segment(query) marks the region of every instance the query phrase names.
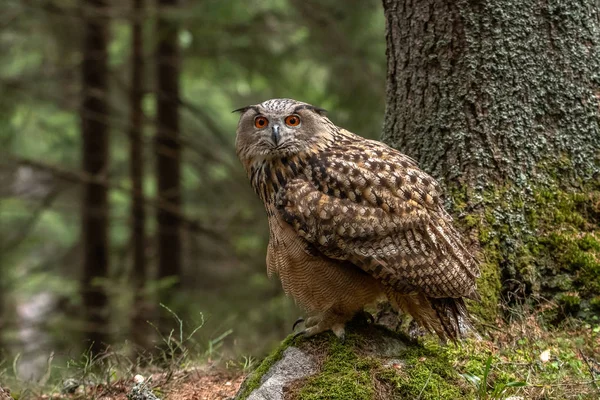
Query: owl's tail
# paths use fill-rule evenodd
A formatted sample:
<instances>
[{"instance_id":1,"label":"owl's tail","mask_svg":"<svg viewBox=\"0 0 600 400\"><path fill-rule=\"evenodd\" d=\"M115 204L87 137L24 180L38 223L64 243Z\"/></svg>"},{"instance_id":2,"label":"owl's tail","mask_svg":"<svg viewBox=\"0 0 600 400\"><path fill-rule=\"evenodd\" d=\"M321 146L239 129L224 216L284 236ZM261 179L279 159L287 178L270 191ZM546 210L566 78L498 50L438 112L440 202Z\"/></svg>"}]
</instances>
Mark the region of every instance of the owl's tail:
<instances>
[{"instance_id":1,"label":"owl's tail","mask_svg":"<svg viewBox=\"0 0 600 400\"><path fill-rule=\"evenodd\" d=\"M429 298L429 301L438 318L439 324L447 338L453 341L466 337L469 334L473 334L477 337L479 337L472 323L463 298Z\"/></svg>"},{"instance_id":2,"label":"owl's tail","mask_svg":"<svg viewBox=\"0 0 600 400\"><path fill-rule=\"evenodd\" d=\"M472 324L465 304L463 298L435 298L427 297L423 294L401 295L395 293L391 295L388 292L388 297L394 307L399 309L409 314L426 329L433 333L434 332L443 340L450 340L454 342L469 335L479 336Z\"/></svg>"}]
</instances>

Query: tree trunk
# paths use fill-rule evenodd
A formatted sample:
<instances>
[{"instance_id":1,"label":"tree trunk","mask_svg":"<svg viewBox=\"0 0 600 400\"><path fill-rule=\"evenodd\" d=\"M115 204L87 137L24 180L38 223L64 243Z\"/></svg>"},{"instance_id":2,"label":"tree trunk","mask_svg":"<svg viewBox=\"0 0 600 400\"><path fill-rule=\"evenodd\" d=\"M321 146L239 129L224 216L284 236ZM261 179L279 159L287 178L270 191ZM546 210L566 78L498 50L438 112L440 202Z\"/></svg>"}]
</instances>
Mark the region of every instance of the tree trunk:
<instances>
[{"instance_id":1,"label":"tree trunk","mask_svg":"<svg viewBox=\"0 0 600 400\"><path fill-rule=\"evenodd\" d=\"M131 241L133 249L133 259L132 278L135 296L131 323L132 329L132 341L140 348L144 349L149 347L148 339L147 322L150 318L144 289L147 279L145 252L145 216L143 182L144 172L143 143L142 139L143 131L143 119L142 102L144 94L144 73L143 40L144 0L133 0L132 39L130 105L130 174L132 185L132 199L131 210L132 222Z\"/></svg>"},{"instance_id":2,"label":"tree trunk","mask_svg":"<svg viewBox=\"0 0 600 400\"><path fill-rule=\"evenodd\" d=\"M103 181L108 180L108 163L109 141L107 96L108 92L107 46L107 6L105 0L83 0L83 7L85 20L82 69L82 100L81 117L83 169L88 175ZM81 287L84 307L87 336L91 343L91 349L95 354L102 351L107 341L106 329L108 322L107 306L108 300L101 280L107 278L109 265L108 238L108 214L109 210L106 185L92 181L84 184L82 227L84 254L83 275Z\"/></svg>"},{"instance_id":3,"label":"tree trunk","mask_svg":"<svg viewBox=\"0 0 600 400\"><path fill-rule=\"evenodd\" d=\"M179 66L178 31L175 23L165 15L171 8L177 5L177 0L159 0L158 4L161 9L158 14L157 29L158 40L156 57L157 67L157 119L156 146L158 189L159 201L169 207L159 209L157 214L158 224L158 255L159 259L158 274L159 279L173 277L177 279L176 284L180 282L181 272L181 222L179 217L181 204L180 169L181 153L179 134Z\"/></svg>"},{"instance_id":4,"label":"tree trunk","mask_svg":"<svg viewBox=\"0 0 600 400\"><path fill-rule=\"evenodd\" d=\"M502 293L509 299L532 295L555 296L559 299L571 292L582 303L600 294L600 277L590 284L585 277L600 271L593 248L600 249L598 238L599 207L600 89L600 13L592 2L580 0L570 2L518 0L455 1L451 0L383 0L386 19L388 69L386 110L383 140L416 159L422 168L440 180L447 188L449 204L463 227L472 229L473 246L481 251L483 275L479 283L484 300L479 314L490 319ZM584 246L581 239L593 244Z\"/></svg>"},{"instance_id":5,"label":"tree trunk","mask_svg":"<svg viewBox=\"0 0 600 400\"><path fill-rule=\"evenodd\" d=\"M5 294L7 289L6 285L4 281L4 275L5 273L4 268L0 268L0 349L0 353L3 358L6 355L1 352L8 350L4 345L4 334L7 327L6 306Z\"/></svg>"}]
</instances>

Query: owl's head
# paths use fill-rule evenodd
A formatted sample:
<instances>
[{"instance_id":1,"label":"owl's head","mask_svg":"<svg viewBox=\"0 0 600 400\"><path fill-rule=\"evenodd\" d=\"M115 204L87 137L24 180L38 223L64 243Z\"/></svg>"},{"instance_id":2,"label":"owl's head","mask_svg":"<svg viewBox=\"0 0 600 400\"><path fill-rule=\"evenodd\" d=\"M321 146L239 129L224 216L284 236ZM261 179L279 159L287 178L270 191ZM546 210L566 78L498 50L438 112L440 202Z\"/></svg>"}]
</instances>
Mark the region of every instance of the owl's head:
<instances>
[{"instance_id":1,"label":"owl's head","mask_svg":"<svg viewBox=\"0 0 600 400\"><path fill-rule=\"evenodd\" d=\"M286 157L320 146L332 140L335 127L324 115L325 110L305 103L290 99L271 99L256 105L251 105L234 111L241 112L241 114L237 129L236 150L239 158L246 163L250 163L267 159Z\"/></svg>"}]
</instances>

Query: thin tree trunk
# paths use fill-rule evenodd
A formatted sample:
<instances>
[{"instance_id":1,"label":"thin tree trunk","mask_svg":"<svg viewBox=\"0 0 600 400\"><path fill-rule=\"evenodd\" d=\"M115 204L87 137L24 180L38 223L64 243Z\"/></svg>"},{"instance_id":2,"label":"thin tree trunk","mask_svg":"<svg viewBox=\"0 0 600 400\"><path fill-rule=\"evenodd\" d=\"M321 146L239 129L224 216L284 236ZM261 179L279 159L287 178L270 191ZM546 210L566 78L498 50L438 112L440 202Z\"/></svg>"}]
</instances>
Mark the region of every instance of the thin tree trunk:
<instances>
[{"instance_id":1,"label":"thin tree trunk","mask_svg":"<svg viewBox=\"0 0 600 400\"><path fill-rule=\"evenodd\" d=\"M158 40L156 53L157 73L157 120L156 145L158 192L159 202L168 203L177 213L160 209L157 214L158 224L158 278L163 279L169 277L177 278L178 285L181 275L181 221L178 216L181 205L180 171L181 155L179 136L179 70L180 58L178 44L178 30L176 24L164 14L177 5L177 0L159 0L158 5L161 9L158 14L157 29Z\"/></svg>"},{"instance_id":2,"label":"thin tree trunk","mask_svg":"<svg viewBox=\"0 0 600 400\"><path fill-rule=\"evenodd\" d=\"M5 357L7 354L2 354L8 350L4 345L4 334L7 327L6 306L6 301L5 297L6 289L6 285L4 281L4 272L3 268L0 268L0 357Z\"/></svg>"},{"instance_id":3,"label":"thin tree trunk","mask_svg":"<svg viewBox=\"0 0 600 400\"><path fill-rule=\"evenodd\" d=\"M143 117L142 104L144 93L144 79L143 32L144 0L133 0L132 40L130 106L130 174L132 185L132 199L131 210L132 222L131 241L133 249L133 257L132 280L134 287L135 295L131 325L132 329L132 339L134 344L143 349L149 347L147 325L146 321L150 319L144 290L147 278L145 251L145 215L143 185L144 170L143 143L142 139L143 131L142 121Z\"/></svg>"},{"instance_id":4,"label":"thin tree trunk","mask_svg":"<svg viewBox=\"0 0 600 400\"><path fill-rule=\"evenodd\" d=\"M449 202L463 226L474 229L473 246L481 249L483 276L480 282L484 298L483 314L495 308L501 294L511 298L534 295L553 296L572 290L583 299L594 295L595 289L581 279L587 266L568 265L556 254L577 240L576 234L550 246L551 231L564 236L565 228L557 203L568 202L568 230L593 236L599 222L600 206L594 204L599 189L600 105L600 12L593 2L582 0L568 2L521 0L456 1L452 0L383 0L386 19L388 69L386 110L383 140L416 159L424 169L444 183L451 198ZM560 288L560 280L569 282Z\"/></svg>"},{"instance_id":5,"label":"thin tree trunk","mask_svg":"<svg viewBox=\"0 0 600 400\"><path fill-rule=\"evenodd\" d=\"M83 168L85 173L103 180L107 180L108 172L109 139L107 98L108 92L107 45L107 26L106 11L107 5L104 0L84 0L83 4L85 19L82 70L82 100L81 117ZM87 336L91 343L91 350L96 354L102 351L107 341L107 328L108 321L107 306L108 300L101 280L108 277L109 260L108 227L109 208L107 198L108 192L105 185L95 182L89 182L84 184L82 230L84 253L83 274L81 286L85 316Z\"/></svg>"}]
</instances>

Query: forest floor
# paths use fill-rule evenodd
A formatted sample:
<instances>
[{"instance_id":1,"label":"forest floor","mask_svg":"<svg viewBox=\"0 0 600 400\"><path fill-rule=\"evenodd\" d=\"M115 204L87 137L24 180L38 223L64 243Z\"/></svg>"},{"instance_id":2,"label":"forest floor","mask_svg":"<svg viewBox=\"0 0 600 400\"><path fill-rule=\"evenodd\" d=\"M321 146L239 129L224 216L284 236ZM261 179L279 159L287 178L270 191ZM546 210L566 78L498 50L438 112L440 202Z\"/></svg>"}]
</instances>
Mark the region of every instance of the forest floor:
<instances>
[{"instance_id":1,"label":"forest floor","mask_svg":"<svg viewBox=\"0 0 600 400\"><path fill-rule=\"evenodd\" d=\"M499 319L493 326L481 327L484 340L464 340L459 346L440 346L433 337L424 337L418 341L433 357L450 366L456 373L455 379L473 399L505 399L511 396L522 399L600 399L600 320L591 324L567 317L558 325L544 325L540 316L544 311L543 307L534 311L521 313L510 322ZM93 368L86 366L81 375L63 376L52 384L34 387L26 383L8 380L0 374L0 383L11 389L12 400L44 400L51 399L80 400L84 399L135 400L219 400L232 399L247 375L257 363L246 360L193 361L194 351L186 352L184 357L164 368L153 365L141 367L104 358ZM116 366L120 363L129 366L121 371ZM0 392L0 400L11 400L5 396Z\"/></svg>"},{"instance_id":2,"label":"forest floor","mask_svg":"<svg viewBox=\"0 0 600 400\"><path fill-rule=\"evenodd\" d=\"M51 390L45 393L30 389L24 392L11 393L5 388L4 398L0 391L0 400L23 399L48 400L69 400L92 399L115 400L154 400L158 399L183 400L221 400L230 399L234 397L245 377L243 373L226 370L208 370L204 368L193 368L195 369L157 373L144 377L144 383L136 383L143 375L138 375L130 378L117 380L109 384L99 384L87 386L79 386L71 393L66 393L62 390Z\"/></svg>"}]
</instances>

